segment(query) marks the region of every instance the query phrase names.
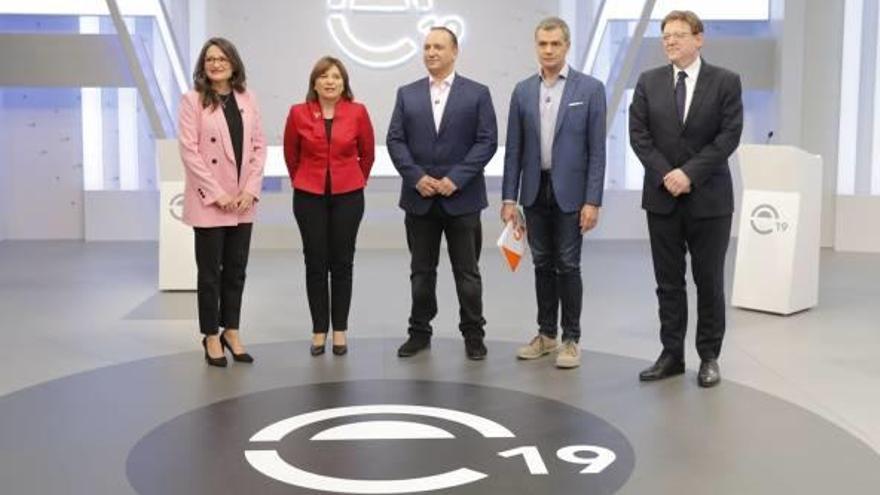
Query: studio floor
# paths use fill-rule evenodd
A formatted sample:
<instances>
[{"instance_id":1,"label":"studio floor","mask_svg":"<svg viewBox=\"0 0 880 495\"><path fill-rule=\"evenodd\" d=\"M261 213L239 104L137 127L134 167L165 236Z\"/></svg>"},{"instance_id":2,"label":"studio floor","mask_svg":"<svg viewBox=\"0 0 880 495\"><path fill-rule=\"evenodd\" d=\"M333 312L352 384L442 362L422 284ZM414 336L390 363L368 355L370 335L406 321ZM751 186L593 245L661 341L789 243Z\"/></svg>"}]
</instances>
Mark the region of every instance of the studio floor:
<instances>
[{"instance_id":1,"label":"studio floor","mask_svg":"<svg viewBox=\"0 0 880 495\"><path fill-rule=\"evenodd\" d=\"M660 383L641 384L636 376L659 352L653 277L646 241L588 241L584 248L583 367L568 371L554 369L551 357L529 363L515 360L515 349L536 331L533 280L528 259L520 273L507 273L495 248L485 247L482 263L488 356L484 362L466 361L457 328L457 304L447 258L442 255L438 287L440 309L432 349L411 359L399 359L394 350L404 340L409 303L408 254L400 250L362 250L357 253L348 356L308 356L309 321L300 251L252 251L245 294L241 335L258 362L221 369L205 367L198 340L194 294L157 292L157 244L0 241L0 470L3 493L377 493L643 493L772 494L878 493L880 484L880 255L822 252L819 306L787 317L728 307L728 330L721 359L722 385L705 390L696 386L697 357L689 334L687 374Z\"/></svg>"}]
</instances>

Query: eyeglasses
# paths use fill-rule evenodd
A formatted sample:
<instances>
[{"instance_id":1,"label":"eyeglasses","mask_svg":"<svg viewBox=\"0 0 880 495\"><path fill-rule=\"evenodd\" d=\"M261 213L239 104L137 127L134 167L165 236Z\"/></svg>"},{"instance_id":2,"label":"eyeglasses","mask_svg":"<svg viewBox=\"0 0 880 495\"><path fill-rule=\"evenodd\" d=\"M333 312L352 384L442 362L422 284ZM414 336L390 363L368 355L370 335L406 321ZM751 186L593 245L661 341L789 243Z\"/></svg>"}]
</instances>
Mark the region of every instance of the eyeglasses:
<instances>
[{"instance_id":1,"label":"eyeglasses","mask_svg":"<svg viewBox=\"0 0 880 495\"><path fill-rule=\"evenodd\" d=\"M678 40L682 40L688 37L693 35L693 33L687 32L674 32L670 33L662 33L662 39L665 43L673 39Z\"/></svg>"},{"instance_id":2,"label":"eyeglasses","mask_svg":"<svg viewBox=\"0 0 880 495\"><path fill-rule=\"evenodd\" d=\"M230 65L230 59L223 57L206 57L205 60L205 65L211 65L218 64L224 66Z\"/></svg>"}]
</instances>

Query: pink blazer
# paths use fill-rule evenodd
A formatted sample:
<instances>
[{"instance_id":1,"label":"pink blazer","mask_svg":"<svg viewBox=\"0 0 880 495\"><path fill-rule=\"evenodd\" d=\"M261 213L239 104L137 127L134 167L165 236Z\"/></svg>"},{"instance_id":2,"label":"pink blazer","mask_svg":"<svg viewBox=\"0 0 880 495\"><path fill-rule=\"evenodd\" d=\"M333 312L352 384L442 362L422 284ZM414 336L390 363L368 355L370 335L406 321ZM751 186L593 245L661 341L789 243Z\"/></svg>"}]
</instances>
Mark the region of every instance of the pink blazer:
<instances>
[{"instance_id":1,"label":"pink blazer","mask_svg":"<svg viewBox=\"0 0 880 495\"><path fill-rule=\"evenodd\" d=\"M258 199L261 191L264 165L266 160L266 142L262 128L260 114L255 96L249 91L234 94L242 116L243 130L243 148L241 173L238 177L233 147L226 120L221 106L214 110L202 107L199 94L191 90L182 97L179 112L179 146L185 170L185 183L183 220L187 225L198 227L236 226L241 223L252 223L255 217L256 201L251 209L241 214L223 211L215 202L225 194L233 198L246 191Z\"/></svg>"}]
</instances>

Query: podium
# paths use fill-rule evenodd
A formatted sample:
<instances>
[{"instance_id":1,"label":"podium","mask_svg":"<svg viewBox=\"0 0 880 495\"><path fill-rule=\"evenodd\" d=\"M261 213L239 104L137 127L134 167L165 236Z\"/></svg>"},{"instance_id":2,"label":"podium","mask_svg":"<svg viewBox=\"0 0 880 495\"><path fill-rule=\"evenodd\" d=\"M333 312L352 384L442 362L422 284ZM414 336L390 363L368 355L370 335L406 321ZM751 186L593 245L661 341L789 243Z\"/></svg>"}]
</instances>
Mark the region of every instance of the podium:
<instances>
[{"instance_id":1,"label":"podium","mask_svg":"<svg viewBox=\"0 0 880 495\"><path fill-rule=\"evenodd\" d=\"M732 306L787 315L815 306L818 300L822 165L822 158L792 146L770 145L742 145L738 150L743 186L733 287Z\"/></svg>"},{"instance_id":2,"label":"podium","mask_svg":"<svg viewBox=\"0 0 880 495\"><path fill-rule=\"evenodd\" d=\"M197 273L194 251L194 233L192 228L183 223L182 218L185 177L177 140L173 139L156 140L156 155L158 163L160 199L159 207L159 291L196 291Z\"/></svg>"}]
</instances>

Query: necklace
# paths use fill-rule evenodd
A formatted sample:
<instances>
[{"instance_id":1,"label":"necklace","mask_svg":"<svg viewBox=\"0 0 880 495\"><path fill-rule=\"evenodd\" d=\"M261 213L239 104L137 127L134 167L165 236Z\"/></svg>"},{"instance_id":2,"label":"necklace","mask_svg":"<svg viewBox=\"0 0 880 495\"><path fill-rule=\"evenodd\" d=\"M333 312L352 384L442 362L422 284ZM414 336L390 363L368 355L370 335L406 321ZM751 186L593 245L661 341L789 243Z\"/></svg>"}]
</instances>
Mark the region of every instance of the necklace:
<instances>
[{"instance_id":1,"label":"necklace","mask_svg":"<svg viewBox=\"0 0 880 495\"><path fill-rule=\"evenodd\" d=\"M229 93L224 95L218 93L218 97L220 98L221 105L225 110L225 108L231 97L232 93L231 92Z\"/></svg>"}]
</instances>

